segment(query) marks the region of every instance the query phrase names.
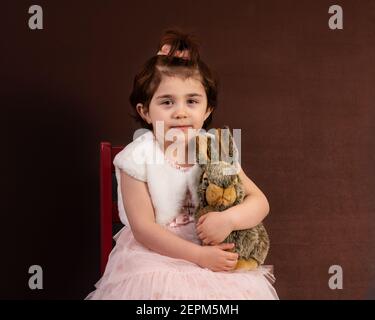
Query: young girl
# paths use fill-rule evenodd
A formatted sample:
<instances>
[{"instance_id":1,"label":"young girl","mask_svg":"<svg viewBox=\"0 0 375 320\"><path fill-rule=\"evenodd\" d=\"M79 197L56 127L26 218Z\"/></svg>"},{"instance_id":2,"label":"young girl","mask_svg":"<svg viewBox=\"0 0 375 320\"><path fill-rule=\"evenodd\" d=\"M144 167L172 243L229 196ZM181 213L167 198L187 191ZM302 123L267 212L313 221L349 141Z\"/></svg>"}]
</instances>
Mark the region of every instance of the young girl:
<instances>
[{"instance_id":1,"label":"young girl","mask_svg":"<svg viewBox=\"0 0 375 320\"><path fill-rule=\"evenodd\" d=\"M219 213L211 212L201 217L196 225L193 216L197 202L197 184L201 174L199 165L186 160L189 152L166 152L168 147L174 142L166 139L167 133L176 130L186 138L177 140L186 150L190 147L188 129L207 129L217 104L217 81L209 67L200 59L197 45L193 37L171 29L162 37L157 54L147 61L140 73L135 78L130 101L146 131L123 149L114 159L118 189L118 207L121 220L125 226L114 237L116 244L111 253L103 277L95 284L96 290L87 295L86 299L272 299L279 299L272 284L274 277L264 265L253 271L234 271L239 255L231 251L234 245L222 242L233 230L247 229L256 225L268 214L269 208L266 197L240 168L240 173L247 195L243 203Z\"/></svg>"}]
</instances>

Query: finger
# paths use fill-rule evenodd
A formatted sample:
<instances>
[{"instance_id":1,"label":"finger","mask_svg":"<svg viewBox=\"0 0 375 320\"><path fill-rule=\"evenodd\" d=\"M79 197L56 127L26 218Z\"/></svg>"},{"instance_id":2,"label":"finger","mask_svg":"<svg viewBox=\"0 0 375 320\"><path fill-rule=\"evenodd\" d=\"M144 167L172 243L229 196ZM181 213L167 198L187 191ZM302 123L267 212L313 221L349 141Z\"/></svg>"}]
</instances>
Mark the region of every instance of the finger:
<instances>
[{"instance_id":1,"label":"finger","mask_svg":"<svg viewBox=\"0 0 375 320\"><path fill-rule=\"evenodd\" d=\"M218 246L219 244L220 246L220 241L218 241L213 238L211 241L212 244L213 242L213 244Z\"/></svg>"},{"instance_id":2,"label":"finger","mask_svg":"<svg viewBox=\"0 0 375 320\"><path fill-rule=\"evenodd\" d=\"M226 258L230 261L237 261L238 259L238 255L232 256L233 255L229 256Z\"/></svg>"},{"instance_id":3,"label":"finger","mask_svg":"<svg viewBox=\"0 0 375 320\"><path fill-rule=\"evenodd\" d=\"M212 245L212 240L210 240L207 236L206 238L205 242L206 240L207 245Z\"/></svg>"},{"instance_id":4,"label":"finger","mask_svg":"<svg viewBox=\"0 0 375 320\"><path fill-rule=\"evenodd\" d=\"M205 239L205 243L208 245L212 244L211 243L211 240L210 239L206 237Z\"/></svg>"},{"instance_id":5,"label":"finger","mask_svg":"<svg viewBox=\"0 0 375 320\"><path fill-rule=\"evenodd\" d=\"M205 220L207 216L207 214L202 215L199 219L198 222L199 223L203 223L204 219Z\"/></svg>"},{"instance_id":6,"label":"finger","mask_svg":"<svg viewBox=\"0 0 375 320\"><path fill-rule=\"evenodd\" d=\"M227 252L226 258L228 259L235 260L233 259L238 259L239 255L238 253L234 252Z\"/></svg>"},{"instance_id":7,"label":"finger","mask_svg":"<svg viewBox=\"0 0 375 320\"><path fill-rule=\"evenodd\" d=\"M234 266L236 266L238 261L236 260L229 260L226 265L232 269L236 267Z\"/></svg>"},{"instance_id":8,"label":"finger","mask_svg":"<svg viewBox=\"0 0 375 320\"><path fill-rule=\"evenodd\" d=\"M234 243L222 243L221 242L220 247L225 250L234 248Z\"/></svg>"},{"instance_id":9,"label":"finger","mask_svg":"<svg viewBox=\"0 0 375 320\"><path fill-rule=\"evenodd\" d=\"M232 267L235 267L237 265L238 261L239 260L232 260L234 261L229 261L229 265Z\"/></svg>"},{"instance_id":10,"label":"finger","mask_svg":"<svg viewBox=\"0 0 375 320\"><path fill-rule=\"evenodd\" d=\"M202 231L200 231L196 233L202 237L206 236L204 235L206 234Z\"/></svg>"}]
</instances>

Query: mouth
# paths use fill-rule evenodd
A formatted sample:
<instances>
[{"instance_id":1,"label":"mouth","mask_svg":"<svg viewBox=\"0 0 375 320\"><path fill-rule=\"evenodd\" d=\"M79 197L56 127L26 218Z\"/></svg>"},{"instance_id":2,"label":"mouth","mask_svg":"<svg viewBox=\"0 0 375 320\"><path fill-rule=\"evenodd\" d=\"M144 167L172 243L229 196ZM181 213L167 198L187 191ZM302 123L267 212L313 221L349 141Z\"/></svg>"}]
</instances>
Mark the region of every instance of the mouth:
<instances>
[{"instance_id":1,"label":"mouth","mask_svg":"<svg viewBox=\"0 0 375 320\"><path fill-rule=\"evenodd\" d=\"M185 125L183 126L174 126L170 127L173 128L183 130L188 130L190 127L192 130L193 126L189 125Z\"/></svg>"}]
</instances>

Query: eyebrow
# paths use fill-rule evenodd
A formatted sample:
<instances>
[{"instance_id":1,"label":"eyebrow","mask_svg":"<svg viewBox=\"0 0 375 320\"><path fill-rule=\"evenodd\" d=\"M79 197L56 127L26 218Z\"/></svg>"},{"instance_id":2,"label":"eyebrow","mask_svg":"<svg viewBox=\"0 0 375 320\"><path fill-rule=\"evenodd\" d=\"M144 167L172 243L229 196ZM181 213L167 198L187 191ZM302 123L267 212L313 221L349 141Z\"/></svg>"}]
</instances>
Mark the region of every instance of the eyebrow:
<instances>
[{"instance_id":1,"label":"eyebrow","mask_svg":"<svg viewBox=\"0 0 375 320\"><path fill-rule=\"evenodd\" d=\"M172 98L175 96L168 94L163 94L165 95L161 95L157 97L155 98L157 99L168 98ZM185 95L187 96L185 97L193 97L197 96L200 97L204 97L200 94L196 93L190 93Z\"/></svg>"}]
</instances>

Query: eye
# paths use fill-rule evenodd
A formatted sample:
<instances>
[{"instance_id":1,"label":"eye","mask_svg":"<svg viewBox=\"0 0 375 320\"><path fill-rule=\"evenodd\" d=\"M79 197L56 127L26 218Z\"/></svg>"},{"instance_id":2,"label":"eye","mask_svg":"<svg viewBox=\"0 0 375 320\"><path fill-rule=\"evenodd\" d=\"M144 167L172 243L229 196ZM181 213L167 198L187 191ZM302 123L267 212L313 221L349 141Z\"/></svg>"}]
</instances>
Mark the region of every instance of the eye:
<instances>
[{"instance_id":1,"label":"eye","mask_svg":"<svg viewBox=\"0 0 375 320\"><path fill-rule=\"evenodd\" d=\"M204 173L202 177L203 182L208 184L208 178L206 173Z\"/></svg>"},{"instance_id":2,"label":"eye","mask_svg":"<svg viewBox=\"0 0 375 320\"><path fill-rule=\"evenodd\" d=\"M200 103L198 101L191 99L189 99L188 102L191 103L195 104Z\"/></svg>"},{"instance_id":3,"label":"eye","mask_svg":"<svg viewBox=\"0 0 375 320\"><path fill-rule=\"evenodd\" d=\"M172 103L172 101L171 100L168 100L161 103L164 105L170 106Z\"/></svg>"}]
</instances>

